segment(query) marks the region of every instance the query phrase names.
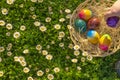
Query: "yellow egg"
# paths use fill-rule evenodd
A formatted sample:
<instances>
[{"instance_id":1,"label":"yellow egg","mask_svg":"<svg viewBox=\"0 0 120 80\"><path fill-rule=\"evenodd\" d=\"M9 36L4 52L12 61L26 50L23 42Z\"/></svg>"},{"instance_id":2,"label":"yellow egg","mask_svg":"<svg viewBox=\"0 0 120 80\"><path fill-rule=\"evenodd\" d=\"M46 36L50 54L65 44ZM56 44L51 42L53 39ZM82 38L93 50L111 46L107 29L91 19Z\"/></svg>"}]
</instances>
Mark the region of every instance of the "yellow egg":
<instances>
[{"instance_id":1,"label":"yellow egg","mask_svg":"<svg viewBox=\"0 0 120 80\"><path fill-rule=\"evenodd\" d=\"M108 50L109 47L112 41L111 37L109 36L111 35L105 34L100 38L99 43L99 45L100 49L105 51Z\"/></svg>"}]
</instances>

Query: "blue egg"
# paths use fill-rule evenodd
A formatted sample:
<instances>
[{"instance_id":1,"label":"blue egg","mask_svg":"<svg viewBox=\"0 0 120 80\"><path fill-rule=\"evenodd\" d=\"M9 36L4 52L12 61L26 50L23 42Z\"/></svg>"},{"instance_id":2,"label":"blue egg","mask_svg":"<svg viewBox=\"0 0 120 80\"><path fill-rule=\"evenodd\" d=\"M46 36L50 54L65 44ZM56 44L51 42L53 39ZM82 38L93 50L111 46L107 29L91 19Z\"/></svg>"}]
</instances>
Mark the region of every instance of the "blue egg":
<instances>
[{"instance_id":1,"label":"blue egg","mask_svg":"<svg viewBox=\"0 0 120 80\"><path fill-rule=\"evenodd\" d=\"M94 30L89 30L87 33L87 37L88 41L94 44L97 44L99 41L100 35Z\"/></svg>"},{"instance_id":2,"label":"blue egg","mask_svg":"<svg viewBox=\"0 0 120 80\"><path fill-rule=\"evenodd\" d=\"M84 20L80 19L76 19L75 22L75 26L76 30L80 32L80 33L84 33L85 32L87 28L86 23Z\"/></svg>"}]
</instances>

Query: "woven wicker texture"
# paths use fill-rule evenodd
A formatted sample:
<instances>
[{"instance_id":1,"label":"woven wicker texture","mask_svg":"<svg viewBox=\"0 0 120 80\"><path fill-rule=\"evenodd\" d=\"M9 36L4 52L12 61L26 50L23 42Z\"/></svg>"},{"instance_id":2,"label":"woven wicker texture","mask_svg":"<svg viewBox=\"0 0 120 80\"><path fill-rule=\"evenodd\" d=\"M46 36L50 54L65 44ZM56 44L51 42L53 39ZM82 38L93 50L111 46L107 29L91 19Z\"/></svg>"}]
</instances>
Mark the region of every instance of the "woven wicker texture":
<instances>
[{"instance_id":1,"label":"woven wicker texture","mask_svg":"<svg viewBox=\"0 0 120 80\"><path fill-rule=\"evenodd\" d=\"M70 36L72 40L75 45L79 45L80 46L80 50L88 52L89 54L90 55L94 57L104 57L115 53L120 47L120 39L119 41L120 37L119 35L120 31L120 27L115 28L111 28L106 25L106 21L104 19L104 12L110 7L111 7L114 1L110 0L99 0L99 2L98 2L95 0L85 0L85 2L81 3L80 4L74 11L70 20L70 22L71 28L69 28L70 34ZM95 30L102 36L104 34L109 34L111 36L112 40L112 42L110 46L109 50L105 51L103 51L99 48L98 44L96 45L91 44L86 37L86 33L82 34L75 30L74 22L76 19L77 17L78 19L78 14L81 9L88 9L92 10L93 14L99 18L101 22L100 21L100 25L99 29Z\"/></svg>"}]
</instances>

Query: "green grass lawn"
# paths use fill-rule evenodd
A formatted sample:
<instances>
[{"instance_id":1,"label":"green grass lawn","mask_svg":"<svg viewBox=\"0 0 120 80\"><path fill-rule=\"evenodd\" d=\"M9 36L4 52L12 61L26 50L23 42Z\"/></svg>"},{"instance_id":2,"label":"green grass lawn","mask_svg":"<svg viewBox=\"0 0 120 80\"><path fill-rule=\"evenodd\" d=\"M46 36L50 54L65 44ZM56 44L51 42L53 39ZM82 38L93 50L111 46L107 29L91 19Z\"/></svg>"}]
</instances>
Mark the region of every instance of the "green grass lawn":
<instances>
[{"instance_id":1,"label":"green grass lawn","mask_svg":"<svg viewBox=\"0 0 120 80\"><path fill-rule=\"evenodd\" d=\"M14 0L0 0L0 80L53 80L106 80L120 80L115 70L115 62L120 59L120 52L118 51L114 54L113 55L102 58L94 58L88 59L90 58L84 55L83 55L81 51L79 51L75 52L73 48L74 45L71 40L67 26L69 25L69 17L72 13L75 8L82 2L85 0ZM8 1L15 1L12 3L6 1ZM40 1L38 2L33 2L35 1Z\"/></svg>"}]
</instances>

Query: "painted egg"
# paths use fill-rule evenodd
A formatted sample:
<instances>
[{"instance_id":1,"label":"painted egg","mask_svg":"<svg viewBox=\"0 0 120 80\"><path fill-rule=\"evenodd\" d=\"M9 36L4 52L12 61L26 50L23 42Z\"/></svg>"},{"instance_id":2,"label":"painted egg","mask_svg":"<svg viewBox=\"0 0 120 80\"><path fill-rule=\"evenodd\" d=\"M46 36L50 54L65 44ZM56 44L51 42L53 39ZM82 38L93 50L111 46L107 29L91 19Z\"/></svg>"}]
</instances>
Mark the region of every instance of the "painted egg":
<instances>
[{"instance_id":1,"label":"painted egg","mask_svg":"<svg viewBox=\"0 0 120 80\"><path fill-rule=\"evenodd\" d=\"M100 36L99 36L98 32L97 32L94 30L89 30L87 34L87 37L88 41L92 43L93 44L97 44L99 41Z\"/></svg>"},{"instance_id":2,"label":"painted egg","mask_svg":"<svg viewBox=\"0 0 120 80\"><path fill-rule=\"evenodd\" d=\"M92 11L88 9L82 9L79 13L79 18L83 19L87 21L88 20L92 17Z\"/></svg>"},{"instance_id":3,"label":"painted egg","mask_svg":"<svg viewBox=\"0 0 120 80\"><path fill-rule=\"evenodd\" d=\"M96 17L94 17L90 19L87 24L88 29L97 29L98 28L100 24L100 20Z\"/></svg>"},{"instance_id":4,"label":"painted egg","mask_svg":"<svg viewBox=\"0 0 120 80\"><path fill-rule=\"evenodd\" d=\"M86 23L84 20L80 19L76 19L75 22L75 28L81 33L85 32L87 28Z\"/></svg>"},{"instance_id":5,"label":"painted egg","mask_svg":"<svg viewBox=\"0 0 120 80\"><path fill-rule=\"evenodd\" d=\"M104 51L108 50L112 40L110 36L111 35L105 34L100 38L99 43L99 45L100 49Z\"/></svg>"},{"instance_id":6,"label":"painted egg","mask_svg":"<svg viewBox=\"0 0 120 80\"><path fill-rule=\"evenodd\" d=\"M119 17L115 16L111 17L110 16L107 20L107 25L110 27L115 28L119 20Z\"/></svg>"}]
</instances>

